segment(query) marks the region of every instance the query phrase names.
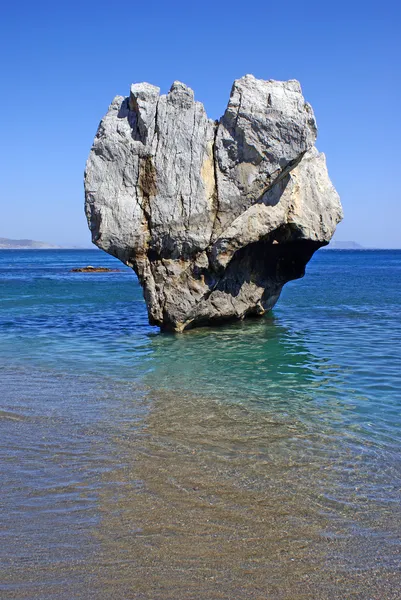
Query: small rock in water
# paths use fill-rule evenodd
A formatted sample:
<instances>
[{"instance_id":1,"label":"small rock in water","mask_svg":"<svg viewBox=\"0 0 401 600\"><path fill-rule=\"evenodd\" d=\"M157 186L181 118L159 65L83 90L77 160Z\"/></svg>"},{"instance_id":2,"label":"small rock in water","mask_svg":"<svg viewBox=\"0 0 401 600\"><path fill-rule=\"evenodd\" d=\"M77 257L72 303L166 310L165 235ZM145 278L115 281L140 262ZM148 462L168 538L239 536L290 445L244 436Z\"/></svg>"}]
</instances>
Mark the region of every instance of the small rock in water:
<instances>
[{"instance_id":1,"label":"small rock in water","mask_svg":"<svg viewBox=\"0 0 401 600\"><path fill-rule=\"evenodd\" d=\"M317 130L312 108L304 99L298 81L266 81L247 75L234 82L226 111L218 122L208 119L203 105L195 100L193 91L181 82L174 82L167 95L160 95L159 88L147 83L132 84L129 97L116 96L100 124L87 163L85 177L86 213L93 243L134 269L143 288L150 323L175 331L202 325L263 314L275 305L285 282L304 276L305 266L316 250L329 242L342 215L340 200L328 176L325 158L314 146Z\"/></svg>"},{"instance_id":2,"label":"small rock in water","mask_svg":"<svg viewBox=\"0 0 401 600\"><path fill-rule=\"evenodd\" d=\"M84 273L97 273L102 272L100 273L107 272L116 272L120 271L117 269L113 269L102 267L96 267L89 265L88 266L79 268L74 268L69 272Z\"/></svg>"}]
</instances>

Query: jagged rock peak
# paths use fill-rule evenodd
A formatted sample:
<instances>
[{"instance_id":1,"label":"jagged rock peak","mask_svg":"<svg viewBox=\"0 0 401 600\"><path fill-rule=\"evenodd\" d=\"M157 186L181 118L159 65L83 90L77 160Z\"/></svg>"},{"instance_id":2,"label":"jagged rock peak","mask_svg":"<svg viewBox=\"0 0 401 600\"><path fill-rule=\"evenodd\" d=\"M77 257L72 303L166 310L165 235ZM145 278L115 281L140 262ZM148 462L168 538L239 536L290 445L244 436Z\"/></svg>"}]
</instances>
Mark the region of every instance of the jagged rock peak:
<instances>
[{"instance_id":1,"label":"jagged rock peak","mask_svg":"<svg viewBox=\"0 0 401 600\"><path fill-rule=\"evenodd\" d=\"M160 95L160 89L148 83L132 84L128 98L116 96L99 126L87 163L85 175L86 214L94 243L134 269L143 288L150 322L169 330L180 331L191 327L262 314L274 306L285 282L303 276L305 267L315 250L329 242L342 215L339 198L328 176L325 159L314 147L317 131L313 110L304 98L298 81L266 81L247 75L234 82L226 111L218 122L208 119L203 105L195 100L193 90L176 80L167 95Z\"/></svg>"}]
</instances>

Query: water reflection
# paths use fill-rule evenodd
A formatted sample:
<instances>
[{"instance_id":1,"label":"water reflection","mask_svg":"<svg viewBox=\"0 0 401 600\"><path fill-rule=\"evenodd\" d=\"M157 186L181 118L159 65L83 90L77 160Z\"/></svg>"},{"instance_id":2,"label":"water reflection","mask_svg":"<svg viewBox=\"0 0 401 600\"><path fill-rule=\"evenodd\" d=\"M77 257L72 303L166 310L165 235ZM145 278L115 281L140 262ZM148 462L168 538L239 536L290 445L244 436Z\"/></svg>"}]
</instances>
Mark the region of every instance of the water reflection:
<instances>
[{"instance_id":1,"label":"water reflection","mask_svg":"<svg viewBox=\"0 0 401 600\"><path fill-rule=\"evenodd\" d=\"M279 318L271 316L262 320L237 324L217 329L193 330L182 336L155 336L151 338L149 357L151 366L142 379L152 389L169 391L180 395L189 393L193 396L211 398L221 402L233 402L267 411L271 414L274 421L293 419L306 423L319 421L320 426L328 425L331 429L337 423L343 426L348 404L342 393L346 371L322 352L319 356L311 350L304 334L285 327Z\"/></svg>"}]
</instances>

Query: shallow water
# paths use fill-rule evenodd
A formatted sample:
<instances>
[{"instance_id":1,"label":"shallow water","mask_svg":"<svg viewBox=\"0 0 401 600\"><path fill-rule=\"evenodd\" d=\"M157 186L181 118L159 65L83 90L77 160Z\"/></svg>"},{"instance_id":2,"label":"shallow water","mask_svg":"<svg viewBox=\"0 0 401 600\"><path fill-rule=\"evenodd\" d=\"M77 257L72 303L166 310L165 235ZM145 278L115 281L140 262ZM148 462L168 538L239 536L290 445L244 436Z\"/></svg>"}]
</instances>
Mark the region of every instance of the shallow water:
<instances>
[{"instance_id":1,"label":"shallow water","mask_svg":"<svg viewBox=\"0 0 401 600\"><path fill-rule=\"evenodd\" d=\"M308 267L306 278L287 285L273 313L265 318L214 329L193 330L182 335L162 335L148 324L140 289L132 272L99 251L0 251L0 343L1 563L0 594L2 598L99 598L197 599L400 598L401 580L401 401L400 397L401 369L401 251L319 251ZM70 268L87 264L120 267L119 274L70 274Z\"/></svg>"}]
</instances>

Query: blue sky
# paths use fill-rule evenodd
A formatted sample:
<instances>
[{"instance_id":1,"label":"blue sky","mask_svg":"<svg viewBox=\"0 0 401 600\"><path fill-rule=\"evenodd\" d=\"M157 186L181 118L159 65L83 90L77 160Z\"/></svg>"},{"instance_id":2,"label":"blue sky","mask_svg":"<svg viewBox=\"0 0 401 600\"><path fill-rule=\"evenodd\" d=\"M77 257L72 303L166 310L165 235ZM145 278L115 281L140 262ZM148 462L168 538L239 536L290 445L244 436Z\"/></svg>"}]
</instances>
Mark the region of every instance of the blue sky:
<instances>
[{"instance_id":1,"label":"blue sky","mask_svg":"<svg viewBox=\"0 0 401 600\"><path fill-rule=\"evenodd\" d=\"M366 246L401 247L401 208L399 184L401 124L400 40L401 20L399 2L314 2L224 1L180 2L109 2L85 0L60 3L23 1L3 5L0 24L0 46L2 61L0 84L1 143L0 150L0 237L29 238L64 244L89 245L90 241L83 210L83 174L85 163L98 123L115 94L128 94L131 81L149 81L167 92L173 80L182 80L194 89L196 98L204 103L210 117L218 118L224 111L233 80L247 73L266 79L300 79L305 97L314 107L319 129L317 147L326 153L330 175L342 198L346 218L335 235L338 240L354 240Z\"/></svg>"}]
</instances>

